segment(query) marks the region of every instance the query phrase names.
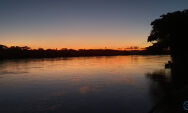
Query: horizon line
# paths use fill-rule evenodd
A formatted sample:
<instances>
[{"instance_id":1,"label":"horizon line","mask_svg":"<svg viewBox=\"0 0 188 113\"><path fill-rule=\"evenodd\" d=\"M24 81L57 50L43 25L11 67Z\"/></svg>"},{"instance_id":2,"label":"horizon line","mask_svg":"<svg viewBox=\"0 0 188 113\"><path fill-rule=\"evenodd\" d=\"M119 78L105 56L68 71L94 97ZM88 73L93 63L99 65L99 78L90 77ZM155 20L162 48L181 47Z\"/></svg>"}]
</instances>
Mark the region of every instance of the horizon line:
<instances>
[{"instance_id":1,"label":"horizon line","mask_svg":"<svg viewBox=\"0 0 188 113\"><path fill-rule=\"evenodd\" d=\"M147 46L143 47L137 46L130 46L124 47L112 48L108 47L98 48L83 48L85 47L81 48L76 48L62 47L55 47L51 48L43 47L34 47L34 48L29 46L23 45L25 46L13 45L8 46L6 45L0 44L1 45L8 47L8 48L13 47L27 47L32 50L40 49L47 50L49 49L54 50L61 50L66 49L81 50L145 50Z\"/></svg>"}]
</instances>

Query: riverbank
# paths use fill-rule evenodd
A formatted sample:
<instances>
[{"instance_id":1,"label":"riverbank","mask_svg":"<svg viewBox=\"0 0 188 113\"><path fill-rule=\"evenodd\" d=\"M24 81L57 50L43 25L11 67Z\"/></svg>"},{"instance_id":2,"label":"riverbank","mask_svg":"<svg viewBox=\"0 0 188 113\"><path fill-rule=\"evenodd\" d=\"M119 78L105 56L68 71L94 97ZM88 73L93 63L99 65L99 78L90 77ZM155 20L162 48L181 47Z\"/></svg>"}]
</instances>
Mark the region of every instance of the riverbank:
<instances>
[{"instance_id":1,"label":"riverbank","mask_svg":"<svg viewBox=\"0 0 188 113\"><path fill-rule=\"evenodd\" d=\"M152 52L147 50L135 50L129 51L125 50L121 50L103 49L92 49L84 50L86 49L75 50L71 49L57 50L47 49L49 50L44 50L40 49L36 50L27 50L19 49L15 49L13 50L1 50L0 53L0 59L14 59L31 58L49 58L66 57L82 57L87 56L85 57L92 56L109 56L126 55L168 55L169 53L168 51L164 52L159 52L161 53L156 52Z\"/></svg>"}]
</instances>

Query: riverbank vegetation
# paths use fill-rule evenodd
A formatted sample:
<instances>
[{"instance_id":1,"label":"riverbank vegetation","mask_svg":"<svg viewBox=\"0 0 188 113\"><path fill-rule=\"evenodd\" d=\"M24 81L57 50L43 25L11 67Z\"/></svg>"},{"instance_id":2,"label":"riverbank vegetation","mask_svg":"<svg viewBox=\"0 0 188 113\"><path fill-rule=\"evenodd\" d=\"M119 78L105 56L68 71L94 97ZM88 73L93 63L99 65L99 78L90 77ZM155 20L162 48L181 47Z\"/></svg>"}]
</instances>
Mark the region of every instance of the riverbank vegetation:
<instances>
[{"instance_id":1,"label":"riverbank vegetation","mask_svg":"<svg viewBox=\"0 0 188 113\"><path fill-rule=\"evenodd\" d=\"M0 45L0 59L8 59L25 58L46 58L63 57L71 57L88 56L107 56L124 55L142 55L165 54L169 54L169 52L167 51L158 51L156 48L156 52L153 47L149 47L145 49L141 50L123 50L105 49L79 49L79 50L63 48L59 50L57 49L45 49L41 48L37 49L31 49L30 47L26 46L23 47L15 46L8 47L4 45Z\"/></svg>"}]
</instances>

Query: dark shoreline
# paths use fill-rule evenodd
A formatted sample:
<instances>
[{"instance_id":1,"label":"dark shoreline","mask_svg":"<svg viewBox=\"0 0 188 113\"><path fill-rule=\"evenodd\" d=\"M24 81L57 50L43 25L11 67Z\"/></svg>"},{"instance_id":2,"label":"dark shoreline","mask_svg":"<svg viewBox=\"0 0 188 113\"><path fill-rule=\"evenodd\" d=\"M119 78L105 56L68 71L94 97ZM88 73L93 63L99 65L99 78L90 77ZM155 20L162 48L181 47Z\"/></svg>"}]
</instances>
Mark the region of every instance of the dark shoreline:
<instances>
[{"instance_id":1,"label":"dark shoreline","mask_svg":"<svg viewBox=\"0 0 188 113\"><path fill-rule=\"evenodd\" d=\"M63 48L59 50L57 49L45 49L41 48L35 49L31 49L30 47L26 46L21 47L17 46L11 46L9 47L4 45L0 45L0 60L5 59L18 59L37 58L49 58L68 57L81 57L100 56L108 56L127 55L169 55L170 53L170 51L165 50L161 50L157 48L147 47L140 50L138 49L140 48L133 48L129 50L124 50L106 49L77 49L79 50Z\"/></svg>"},{"instance_id":2,"label":"dark shoreline","mask_svg":"<svg viewBox=\"0 0 188 113\"><path fill-rule=\"evenodd\" d=\"M152 52L145 50L135 50L131 51L115 50L95 50L91 49L93 50L30 50L22 51L12 52L8 51L0 52L0 60L11 59L33 59L50 58L59 58L76 57L87 57L104 56L116 56L133 55L170 55L169 51L161 52L160 53L156 52Z\"/></svg>"}]
</instances>

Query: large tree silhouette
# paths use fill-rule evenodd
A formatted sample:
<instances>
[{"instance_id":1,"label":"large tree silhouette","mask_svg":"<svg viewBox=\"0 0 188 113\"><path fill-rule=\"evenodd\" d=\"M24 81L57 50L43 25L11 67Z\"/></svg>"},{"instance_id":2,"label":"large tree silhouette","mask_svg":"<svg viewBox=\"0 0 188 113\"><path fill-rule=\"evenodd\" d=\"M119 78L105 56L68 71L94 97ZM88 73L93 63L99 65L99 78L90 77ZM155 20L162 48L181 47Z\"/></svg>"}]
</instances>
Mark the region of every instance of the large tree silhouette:
<instances>
[{"instance_id":1,"label":"large tree silhouette","mask_svg":"<svg viewBox=\"0 0 188 113\"><path fill-rule=\"evenodd\" d=\"M170 49L173 62L177 64L184 63L188 64L188 43L187 38L188 40L188 9L183 11L178 11L170 13L165 14L160 16L161 17L155 20L151 23L152 27L151 33L150 34L148 38L148 42L153 42L153 45L160 45L161 48L168 48Z\"/></svg>"}]
</instances>

